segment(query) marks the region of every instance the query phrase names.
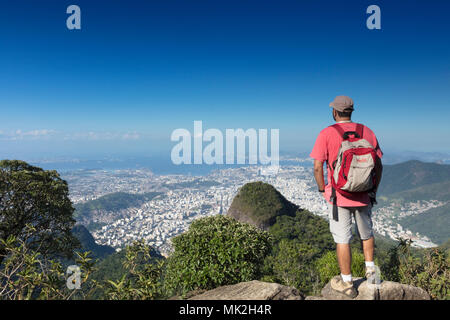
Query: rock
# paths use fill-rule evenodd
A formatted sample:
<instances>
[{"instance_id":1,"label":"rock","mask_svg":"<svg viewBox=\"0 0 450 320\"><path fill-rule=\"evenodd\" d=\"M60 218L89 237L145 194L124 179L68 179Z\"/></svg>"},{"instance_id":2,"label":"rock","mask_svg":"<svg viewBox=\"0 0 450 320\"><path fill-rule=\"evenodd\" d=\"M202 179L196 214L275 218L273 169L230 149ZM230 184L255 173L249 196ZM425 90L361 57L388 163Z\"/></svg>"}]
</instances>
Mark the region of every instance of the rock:
<instances>
[{"instance_id":1,"label":"rock","mask_svg":"<svg viewBox=\"0 0 450 320\"><path fill-rule=\"evenodd\" d=\"M421 288L389 281L385 281L381 283L379 294L379 300L430 300L430 296L426 291ZM367 281L361 286L366 285L362 288L360 290L368 289L365 290L369 291L376 292L376 289L374 289L374 285L367 284Z\"/></svg>"},{"instance_id":2,"label":"rock","mask_svg":"<svg viewBox=\"0 0 450 320\"><path fill-rule=\"evenodd\" d=\"M170 298L167 300L181 300L188 299L197 295L199 295L207 291L208 290L201 289L198 289L190 291L183 297L177 295Z\"/></svg>"},{"instance_id":3,"label":"rock","mask_svg":"<svg viewBox=\"0 0 450 320\"><path fill-rule=\"evenodd\" d=\"M327 299L321 296L308 296L304 299L307 300L327 300Z\"/></svg>"},{"instance_id":4,"label":"rock","mask_svg":"<svg viewBox=\"0 0 450 320\"><path fill-rule=\"evenodd\" d=\"M370 284L362 278L354 278L354 285L358 292L358 296L353 300L430 300L429 294L424 290L420 288L395 282L387 281L382 281L378 291L376 285ZM324 299L329 300L352 300L352 299L332 289L329 281L329 283L323 288L321 293Z\"/></svg>"},{"instance_id":5,"label":"rock","mask_svg":"<svg viewBox=\"0 0 450 320\"><path fill-rule=\"evenodd\" d=\"M306 298L295 288L286 286L279 284L253 280L232 285L222 286L208 291L202 290L196 290L190 292L183 298L189 300L353 300L331 288L330 282L322 289L321 296L307 296ZM429 294L424 290L420 288L395 282L387 281L381 282L378 293L376 285L370 284L363 278L354 278L354 285L359 294L354 300L430 300ZM183 299L177 296L169 299L171 300Z\"/></svg>"},{"instance_id":6,"label":"rock","mask_svg":"<svg viewBox=\"0 0 450 320\"><path fill-rule=\"evenodd\" d=\"M233 285L222 286L191 297L187 300L303 300L304 297L297 289L279 284L275 283L271 283L254 280L253 281L243 282Z\"/></svg>"}]
</instances>

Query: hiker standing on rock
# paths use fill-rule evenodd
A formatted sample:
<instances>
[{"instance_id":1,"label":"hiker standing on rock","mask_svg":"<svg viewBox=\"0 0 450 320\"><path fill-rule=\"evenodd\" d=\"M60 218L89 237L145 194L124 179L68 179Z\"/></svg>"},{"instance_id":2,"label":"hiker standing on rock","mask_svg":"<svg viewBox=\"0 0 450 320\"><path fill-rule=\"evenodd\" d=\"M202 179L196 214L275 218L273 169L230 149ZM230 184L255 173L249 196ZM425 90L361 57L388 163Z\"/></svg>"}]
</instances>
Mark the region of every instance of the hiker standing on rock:
<instances>
[{"instance_id":1,"label":"hiker standing on rock","mask_svg":"<svg viewBox=\"0 0 450 320\"><path fill-rule=\"evenodd\" d=\"M351 116L354 109L352 98L345 96L337 96L331 104L333 118L336 123L324 129L319 133L310 157L314 159L314 174L319 190L324 196L328 203L329 211L330 230L336 244L337 257L341 273L340 277L336 277L331 280L331 288L353 298L358 294L353 286L351 271L351 255L350 242L352 238L352 215L355 219L357 232L362 242L366 268L366 279L374 279L375 269L373 253L374 249L374 237L371 216L371 210L376 201L375 196L382 174L382 167L381 158L383 154L380 148L376 137L372 130L365 126L351 121ZM323 166L326 162L328 182L325 186Z\"/></svg>"}]
</instances>

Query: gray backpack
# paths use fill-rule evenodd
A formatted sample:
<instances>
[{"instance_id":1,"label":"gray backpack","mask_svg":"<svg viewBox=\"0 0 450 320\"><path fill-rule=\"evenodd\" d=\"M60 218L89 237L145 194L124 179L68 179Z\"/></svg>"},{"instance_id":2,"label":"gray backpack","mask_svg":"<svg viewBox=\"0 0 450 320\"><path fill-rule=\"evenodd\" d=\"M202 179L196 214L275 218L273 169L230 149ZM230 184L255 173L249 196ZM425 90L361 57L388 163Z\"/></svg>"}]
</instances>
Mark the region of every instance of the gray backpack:
<instances>
[{"instance_id":1,"label":"gray backpack","mask_svg":"<svg viewBox=\"0 0 450 320\"><path fill-rule=\"evenodd\" d=\"M356 131L349 131L345 132L339 125L336 124L331 126L339 133L343 140L339 149L337 159L329 166L332 174L331 180L332 190L331 200L333 204L333 219L338 221L337 207L336 202L336 191L345 196L350 196L355 193L365 192L366 193L370 192L374 189L376 176L375 175L375 166L377 154L375 148L366 140L362 138L364 127L362 124L356 124Z\"/></svg>"}]
</instances>

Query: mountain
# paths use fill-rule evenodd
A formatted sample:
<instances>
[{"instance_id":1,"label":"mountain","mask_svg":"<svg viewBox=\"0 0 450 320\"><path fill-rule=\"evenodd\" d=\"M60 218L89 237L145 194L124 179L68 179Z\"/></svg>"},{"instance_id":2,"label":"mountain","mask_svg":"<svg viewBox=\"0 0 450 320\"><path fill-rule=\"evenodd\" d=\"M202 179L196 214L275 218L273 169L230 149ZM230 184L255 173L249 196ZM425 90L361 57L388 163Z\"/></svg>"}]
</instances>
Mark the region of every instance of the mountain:
<instances>
[{"instance_id":1,"label":"mountain","mask_svg":"<svg viewBox=\"0 0 450 320\"><path fill-rule=\"evenodd\" d=\"M427 236L435 243L440 244L445 243L448 239L450 242L450 214L449 216L450 208L450 202L445 205L440 207L430 209L423 213L417 215L411 216L406 217L400 220L402 226L409 229L414 232L418 232Z\"/></svg>"},{"instance_id":2,"label":"mountain","mask_svg":"<svg viewBox=\"0 0 450 320\"><path fill-rule=\"evenodd\" d=\"M378 194L381 196L388 196L396 193L421 187L427 185L443 183L450 181L450 165L423 162L415 160L409 161L393 165L385 165L383 169L383 175L381 183L379 187Z\"/></svg>"},{"instance_id":3,"label":"mountain","mask_svg":"<svg viewBox=\"0 0 450 320\"><path fill-rule=\"evenodd\" d=\"M449 181L439 182L430 184L426 184L421 186L382 196L385 198L402 202L414 202L420 200L431 200L450 201L450 179Z\"/></svg>"},{"instance_id":4,"label":"mountain","mask_svg":"<svg viewBox=\"0 0 450 320\"><path fill-rule=\"evenodd\" d=\"M97 258L104 258L109 255L114 253L115 249L109 246L105 245L98 245L95 241L93 237L87 229L82 225L76 225L72 230L72 234L80 241L81 245L81 251L91 251L93 255Z\"/></svg>"},{"instance_id":5,"label":"mountain","mask_svg":"<svg viewBox=\"0 0 450 320\"><path fill-rule=\"evenodd\" d=\"M449 217L450 207L450 165L423 162L414 160L392 165L388 165L384 166L383 175L378 194L379 195L380 205L388 205L394 203L400 204L421 201L437 200L441 202L441 206L437 207L431 207L427 210L419 214L407 216L402 218L398 221L403 227L415 232L428 236L433 242L439 244L445 242L450 236L450 221Z\"/></svg>"},{"instance_id":6,"label":"mountain","mask_svg":"<svg viewBox=\"0 0 450 320\"><path fill-rule=\"evenodd\" d=\"M79 203L74 205L75 210L74 217L78 222L86 226L91 231L103 225L105 221L117 220L122 217L121 211L129 208L138 207L144 203L162 195L162 192L151 192L140 194L133 194L122 192L116 192L102 196L94 200L87 201L83 203Z\"/></svg>"},{"instance_id":7,"label":"mountain","mask_svg":"<svg viewBox=\"0 0 450 320\"><path fill-rule=\"evenodd\" d=\"M283 215L294 216L297 209L297 206L288 201L284 196L271 185L263 182L251 182L253 183L248 183L241 187L238 193L235 197L226 215L232 216L239 221L249 223L263 229L266 229L275 223L277 217Z\"/></svg>"}]
</instances>

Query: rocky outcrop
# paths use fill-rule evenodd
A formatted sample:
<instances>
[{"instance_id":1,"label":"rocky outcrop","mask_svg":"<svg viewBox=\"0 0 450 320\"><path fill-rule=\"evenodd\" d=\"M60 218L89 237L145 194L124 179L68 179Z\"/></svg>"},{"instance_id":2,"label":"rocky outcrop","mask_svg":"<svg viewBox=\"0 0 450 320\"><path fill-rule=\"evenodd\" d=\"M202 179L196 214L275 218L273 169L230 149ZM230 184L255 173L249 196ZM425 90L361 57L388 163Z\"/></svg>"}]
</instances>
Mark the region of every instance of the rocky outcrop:
<instances>
[{"instance_id":1,"label":"rocky outcrop","mask_svg":"<svg viewBox=\"0 0 450 320\"><path fill-rule=\"evenodd\" d=\"M354 285L358 292L358 296L354 300L430 300L429 294L424 290L420 288L395 282L387 281L382 281L379 286L379 288L374 284L370 284L362 278L356 278L354 281ZM329 281L329 283L321 290L321 297L313 297L325 300L352 300L352 299L332 289ZM307 297L308 301L312 298Z\"/></svg>"},{"instance_id":2,"label":"rocky outcrop","mask_svg":"<svg viewBox=\"0 0 450 320\"><path fill-rule=\"evenodd\" d=\"M243 282L233 285L222 286L208 291L193 291L187 294L185 299L190 300L353 300L348 297L332 289L329 282L321 291L321 296L305 296L299 292L296 288L290 287L275 283L271 283L254 280L254 281ZM429 294L424 290L420 288L395 282L387 281L381 282L378 291L376 285L370 284L362 278L355 278L354 285L358 292L358 296L354 300L430 300ZM171 299L180 299L178 296Z\"/></svg>"},{"instance_id":3,"label":"rocky outcrop","mask_svg":"<svg viewBox=\"0 0 450 320\"><path fill-rule=\"evenodd\" d=\"M243 282L233 285L222 286L188 298L188 300L303 300L304 297L297 289L279 284L275 283L271 283L254 280L253 281Z\"/></svg>"}]
</instances>

